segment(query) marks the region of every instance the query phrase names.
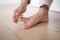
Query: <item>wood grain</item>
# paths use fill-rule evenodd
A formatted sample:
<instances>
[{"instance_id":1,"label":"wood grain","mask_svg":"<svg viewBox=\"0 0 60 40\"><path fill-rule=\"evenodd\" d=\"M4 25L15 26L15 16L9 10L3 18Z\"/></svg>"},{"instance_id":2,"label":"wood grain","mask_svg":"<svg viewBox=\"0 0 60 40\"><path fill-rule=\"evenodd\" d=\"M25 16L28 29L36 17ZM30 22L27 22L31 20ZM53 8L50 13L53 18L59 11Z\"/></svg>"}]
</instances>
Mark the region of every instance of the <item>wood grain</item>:
<instances>
[{"instance_id":1,"label":"wood grain","mask_svg":"<svg viewBox=\"0 0 60 40\"><path fill-rule=\"evenodd\" d=\"M60 40L60 12L50 11L49 12L49 22L44 23L40 23L31 28L27 30L25 30L21 27L24 25L20 24L22 23L18 24L13 23L12 19L13 11L17 6L17 4L15 5L16 4L12 4L10 5L0 5L0 40ZM35 7L30 6L32 11L36 11L34 10L32 9L35 8ZM25 13L31 12L28 10L27 10L28 12ZM13 7L13 5L14 5L14 6Z\"/></svg>"}]
</instances>

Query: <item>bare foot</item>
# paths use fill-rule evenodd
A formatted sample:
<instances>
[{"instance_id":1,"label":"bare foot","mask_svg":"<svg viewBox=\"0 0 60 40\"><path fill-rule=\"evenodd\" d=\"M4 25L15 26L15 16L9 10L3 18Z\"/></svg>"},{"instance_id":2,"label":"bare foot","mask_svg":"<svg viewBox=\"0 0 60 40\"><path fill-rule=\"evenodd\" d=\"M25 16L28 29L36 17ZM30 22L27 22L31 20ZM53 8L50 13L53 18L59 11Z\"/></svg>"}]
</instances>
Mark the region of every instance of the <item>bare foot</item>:
<instances>
[{"instance_id":1,"label":"bare foot","mask_svg":"<svg viewBox=\"0 0 60 40\"><path fill-rule=\"evenodd\" d=\"M36 14L31 17L27 19L26 18L22 18L22 21L26 22L24 23L26 24L22 27L25 29L27 29L31 27L40 22L44 22L48 21L48 11L47 7L43 6L40 8L39 9L39 10ZM22 0L22 2L20 6L15 10L13 17L13 21L16 23L17 23L19 16L23 14L22 13L26 11L27 3L28 5L28 0Z\"/></svg>"},{"instance_id":2,"label":"bare foot","mask_svg":"<svg viewBox=\"0 0 60 40\"><path fill-rule=\"evenodd\" d=\"M43 8L40 8L38 12L36 14L31 17L27 19L23 18L23 20L26 24L22 27L25 29L27 29L34 26L35 25L40 22L47 22L48 20L48 10L46 8L42 7ZM26 20L27 20L27 21L26 22Z\"/></svg>"}]
</instances>

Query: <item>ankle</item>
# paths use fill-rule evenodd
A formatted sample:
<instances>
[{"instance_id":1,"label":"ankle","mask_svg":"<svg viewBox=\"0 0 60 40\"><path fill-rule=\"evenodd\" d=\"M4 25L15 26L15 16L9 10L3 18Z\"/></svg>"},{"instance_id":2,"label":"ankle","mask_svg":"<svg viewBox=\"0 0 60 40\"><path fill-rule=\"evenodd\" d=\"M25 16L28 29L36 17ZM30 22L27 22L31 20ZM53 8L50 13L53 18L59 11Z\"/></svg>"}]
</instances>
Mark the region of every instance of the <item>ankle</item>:
<instances>
[{"instance_id":1,"label":"ankle","mask_svg":"<svg viewBox=\"0 0 60 40\"><path fill-rule=\"evenodd\" d=\"M42 8L46 10L49 10L48 6L44 4L45 5L40 6L40 8Z\"/></svg>"}]
</instances>

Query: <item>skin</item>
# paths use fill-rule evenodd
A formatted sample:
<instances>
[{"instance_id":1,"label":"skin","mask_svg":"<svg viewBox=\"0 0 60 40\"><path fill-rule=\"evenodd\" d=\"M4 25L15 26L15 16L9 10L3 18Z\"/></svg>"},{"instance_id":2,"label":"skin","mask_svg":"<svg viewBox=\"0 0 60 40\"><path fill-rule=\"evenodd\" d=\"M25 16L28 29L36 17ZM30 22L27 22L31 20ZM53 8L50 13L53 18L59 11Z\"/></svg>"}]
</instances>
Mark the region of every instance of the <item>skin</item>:
<instances>
[{"instance_id":1,"label":"skin","mask_svg":"<svg viewBox=\"0 0 60 40\"><path fill-rule=\"evenodd\" d=\"M25 18L23 17L22 16L21 21L25 22L25 25L23 27L24 29L28 29L32 27L38 23L41 22L47 22L48 20L48 11L47 6L43 6L41 7L40 7L38 12L34 15L29 18ZM21 5L17 7L19 8L16 8L13 15L13 19L14 23L17 23L18 22L17 18L18 20L18 17L22 15L26 10L28 4L28 0L21 0Z\"/></svg>"}]
</instances>

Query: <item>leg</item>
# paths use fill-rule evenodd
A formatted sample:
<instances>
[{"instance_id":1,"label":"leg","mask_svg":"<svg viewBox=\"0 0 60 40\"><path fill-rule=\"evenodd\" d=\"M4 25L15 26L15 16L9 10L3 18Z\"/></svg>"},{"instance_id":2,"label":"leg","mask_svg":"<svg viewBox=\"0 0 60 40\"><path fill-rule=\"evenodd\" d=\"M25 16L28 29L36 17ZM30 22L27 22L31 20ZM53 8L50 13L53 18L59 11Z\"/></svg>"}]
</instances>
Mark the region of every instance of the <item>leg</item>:
<instances>
[{"instance_id":1,"label":"leg","mask_svg":"<svg viewBox=\"0 0 60 40\"><path fill-rule=\"evenodd\" d=\"M43 0L45 1L44 4L42 0L41 2L42 4L40 6L39 10L36 14L29 18L29 22L28 20L25 25L22 27L25 29L27 29L31 27L40 22L44 22L48 21L48 13L49 7L51 3L51 2L47 5L46 1L48 0Z\"/></svg>"},{"instance_id":2,"label":"leg","mask_svg":"<svg viewBox=\"0 0 60 40\"><path fill-rule=\"evenodd\" d=\"M36 14L29 18L29 22L28 20L25 25L22 27L25 29L27 29L31 27L40 22L47 22L48 20L48 10L46 6L42 6L44 7L39 8L39 10Z\"/></svg>"}]
</instances>

